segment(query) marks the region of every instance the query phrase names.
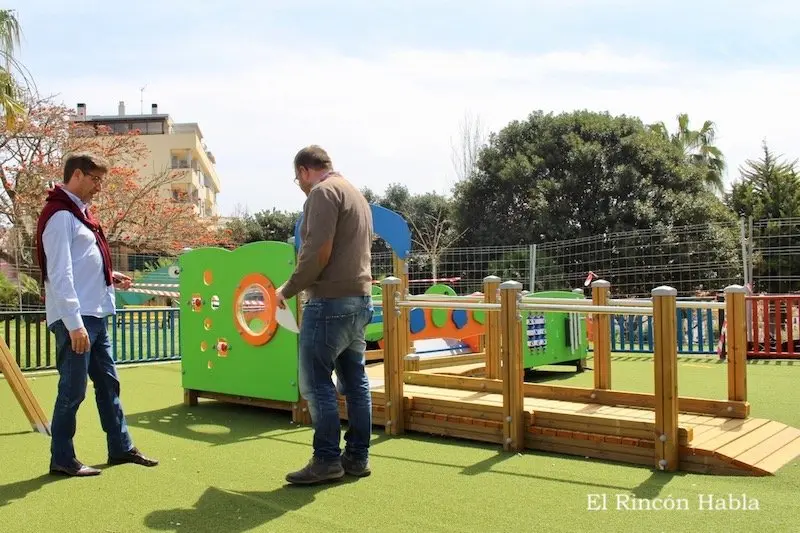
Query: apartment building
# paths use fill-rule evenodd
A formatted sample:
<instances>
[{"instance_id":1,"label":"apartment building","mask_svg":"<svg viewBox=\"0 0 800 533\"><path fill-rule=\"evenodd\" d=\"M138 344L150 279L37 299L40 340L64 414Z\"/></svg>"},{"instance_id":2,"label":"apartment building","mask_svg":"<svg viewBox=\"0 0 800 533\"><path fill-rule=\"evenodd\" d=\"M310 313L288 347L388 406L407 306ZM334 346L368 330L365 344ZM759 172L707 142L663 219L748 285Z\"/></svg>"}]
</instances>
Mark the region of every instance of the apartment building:
<instances>
[{"instance_id":1,"label":"apartment building","mask_svg":"<svg viewBox=\"0 0 800 533\"><path fill-rule=\"evenodd\" d=\"M145 175L168 170L173 171L175 177L159 191L165 199L171 198L178 201L191 203L198 214L202 217L218 216L217 196L220 191L220 182L217 174L215 158L204 142L202 133L197 123L182 123L174 122L169 114L160 113L157 104L153 103L149 114L126 114L125 102L119 101L117 115L89 115L85 103L78 103L73 120L89 127L106 126L115 134L127 134L135 130L139 135L138 139L147 147L149 153L147 159L140 162L140 171Z\"/></svg>"}]
</instances>

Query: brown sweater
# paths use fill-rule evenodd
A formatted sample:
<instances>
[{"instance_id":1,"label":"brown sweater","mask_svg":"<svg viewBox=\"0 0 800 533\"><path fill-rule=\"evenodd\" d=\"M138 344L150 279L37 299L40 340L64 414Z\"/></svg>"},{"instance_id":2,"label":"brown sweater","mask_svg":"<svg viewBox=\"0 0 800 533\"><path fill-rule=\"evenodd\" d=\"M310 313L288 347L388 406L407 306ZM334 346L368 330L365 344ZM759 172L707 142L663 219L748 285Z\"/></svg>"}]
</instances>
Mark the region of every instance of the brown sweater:
<instances>
[{"instance_id":1,"label":"brown sweater","mask_svg":"<svg viewBox=\"0 0 800 533\"><path fill-rule=\"evenodd\" d=\"M288 299L305 290L308 297L337 297L371 295L371 266L372 216L370 206L360 191L339 174L333 174L313 188L305 202L300 232L302 242L295 271L283 288L283 295ZM330 255L328 262L323 264L328 251Z\"/></svg>"}]
</instances>

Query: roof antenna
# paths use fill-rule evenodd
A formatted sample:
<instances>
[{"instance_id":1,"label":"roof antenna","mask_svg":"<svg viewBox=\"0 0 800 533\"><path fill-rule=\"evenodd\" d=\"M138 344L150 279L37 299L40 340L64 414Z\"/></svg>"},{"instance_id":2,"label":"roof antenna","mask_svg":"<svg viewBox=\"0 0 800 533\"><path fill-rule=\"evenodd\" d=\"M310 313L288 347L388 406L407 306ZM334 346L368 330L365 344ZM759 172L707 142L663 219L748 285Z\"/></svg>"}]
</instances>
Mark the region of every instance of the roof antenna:
<instances>
[{"instance_id":1,"label":"roof antenna","mask_svg":"<svg viewBox=\"0 0 800 533\"><path fill-rule=\"evenodd\" d=\"M140 115L142 115L144 114L143 109L143 93L146 87L146 85L140 88Z\"/></svg>"}]
</instances>

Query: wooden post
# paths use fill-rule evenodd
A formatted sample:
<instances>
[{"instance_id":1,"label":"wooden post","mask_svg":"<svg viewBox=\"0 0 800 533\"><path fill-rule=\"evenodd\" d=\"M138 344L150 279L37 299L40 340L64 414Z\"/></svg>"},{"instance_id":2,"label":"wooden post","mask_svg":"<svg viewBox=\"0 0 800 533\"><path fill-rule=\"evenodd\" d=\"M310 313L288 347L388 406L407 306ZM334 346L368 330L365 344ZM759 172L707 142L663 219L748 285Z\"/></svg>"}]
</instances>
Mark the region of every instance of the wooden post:
<instances>
[{"instance_id":1,"label":"wooden post","mask_svg":"<svg viewBox=\"0 0 800 533\"><path fill-rule=\"evenodd\" d=\"M402 281L395 277L386 277L382 283L383 295L384 347L384 384L386 408L386 414L385 433L391 435L397 435L404 432L404 417L403 408L404 402L403 385L405 346L401 344L401 309L396 305L400 299Z\"/></svg>"},{"instance_id":2,"label":"wooden post","mask_svg":"<svg viewBox=\"0 0 800 533\"><path fill-rule=\"evenodd\" d=\"M485 313L486 318L485 323L485 359L486 369L485 376L490 379L500 379L500 345L501 347L500 318L499 313L489 311ZM500 286L500 278L496 276L488 276L483 279L484 297L485 303L498 303L498 290Z\"/></svg>"},{"instance_id":3,"label":"wooden post","mask_svg":"<svg viewBox=\"0 0 800 533\"><path fill-rule=\"evenodd\" d=\"M417 354L409 354L404 357L404 363L405 361L404 367L405 371L412 371L412 372L420 370L420 356Z\"/></svg>"},{"instance_id":4,"label":"wooden post","mask_svg":"<svg viewBox=\"0 0 800 533\"><path fill-rule=\"evenodd\" d=\"M677 345L676 304L677 290L671 287L662 286L652 290L653 304L655 403L655 465L658 470L677 471L679 464L678 419Z\"/></svg>"},{"instance_id":5,"label":"wooden post","mask_svg":"<svg viewBox=\"0 0 800 533\"><path fill-rule=\"evenodd\" d=\"M293 403L292 408L292 423L299 425L311 425L312 422L307 400L305 400L298 392L298 401ZM302 293L296 295L295 299L298 322L299 326L302 321L303 310Z\"/></svg>"},{"instance_id":6,"label":"wooden post","mask_svg":"<svg viewBox=\"0 0 800 533\"><path fill-rule=\"evenodd\" d=\"M724 288L725 298L727 327L726 331L728 378L728 399L732 401L747 401L746 364L746 306L745 299L746 289L738 285L732 285Z\"/></svg>"},{"instance_id":7,"label":"wooden post","mask_svg":"<svg viewBox=\"0 0 800 533\"><path fill-rule=\"evenodd\" d=\"M51 435L50 424L40 405L29 386L25 377L22 373L13 355L7 345L4 339L0 338L0 374L3 374L24 412L33 430L49 436Z\"/></svg>"},{"instance_id":8,"label":"wooden post","mask_svg":"<svg viewBox=\"0 0 800 533\"><path fill-rule=\"evenodd\" d=\"M508 281L500 284L501 298L502 354L501 373L503 396L503 446L506 451L522 451L525 445L524 434L524 378L522 366L522 341L521 318L518 307L522 284L515 281Z\"/></svg>"},{"instance_id":9,"label":"wooden post","mask_svg":"<svg viewBox=\"0 0 800 533\"><path fill-rule=\"evenodd\" d=\"M400 314L398 318L399 324L399 341L403 354L414 353L413 343L410 339L410 324L409 319L411 308L400 308ZM406 261L393 254L393 259L395 276L400 282L400 287L396 289L400 294L400 298L405 299L407 294L409 294L408 271L408 266Z\"/></svg>"},{"instance_id":10,"label":"wooden post","mask_svg":"<svg viewBox=\"0 0 800 533\"><path fill-rule=\"evenodd\" d=\"M610 314L595 314L592 316L594 351L594 385L596 389L611 389L611 372L610 368L611 362L610 356L611 352L610 329ZM603 280L597 280L591 283L592 291L592 301L594 306L608 306L610 290L610 282Z\"/></svg>"}]
</instances>

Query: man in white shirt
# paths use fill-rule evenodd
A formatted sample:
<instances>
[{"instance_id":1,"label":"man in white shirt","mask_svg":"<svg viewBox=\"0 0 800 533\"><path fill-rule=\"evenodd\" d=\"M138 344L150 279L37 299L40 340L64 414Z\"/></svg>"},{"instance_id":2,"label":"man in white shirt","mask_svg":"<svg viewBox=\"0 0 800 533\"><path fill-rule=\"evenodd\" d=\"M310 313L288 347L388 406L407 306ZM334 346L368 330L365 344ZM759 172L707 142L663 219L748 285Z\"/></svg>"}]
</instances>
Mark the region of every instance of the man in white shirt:
<instances>
[{"instance_id":1,"label":"man in white shirt","mask_svg":"<svg viewBox=\"0 0 800 533\"><path fill-rule=\"evenodd\" d=\"M85 397L89 377L93 381L97 405L102 427L107 436L108 464L134 463L153 467L159 463L144 456L133 444L120 401L120 385L112 355L110 340L107 331L107 317L115 314L115 286L128 289L131 281L129 277L112 270L110 250L102 229L86 206L101 189L103 180L108 170L108 164L93 155L81 153L70 156L64 165L64 184L56 186L49 194L37 225L37 254L45 289L46 320L56 339L56 363L60 376L51 429L51 449L50 472L76 476L100 475L100 470L85 465L77 459L73 444L78 409Z\"/></svg>"}]
</instances>

